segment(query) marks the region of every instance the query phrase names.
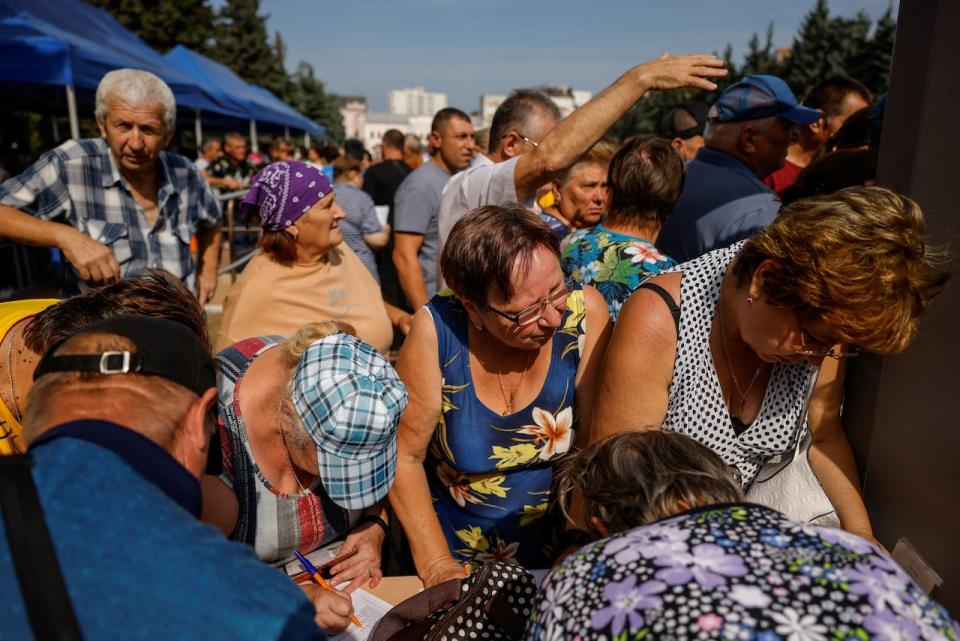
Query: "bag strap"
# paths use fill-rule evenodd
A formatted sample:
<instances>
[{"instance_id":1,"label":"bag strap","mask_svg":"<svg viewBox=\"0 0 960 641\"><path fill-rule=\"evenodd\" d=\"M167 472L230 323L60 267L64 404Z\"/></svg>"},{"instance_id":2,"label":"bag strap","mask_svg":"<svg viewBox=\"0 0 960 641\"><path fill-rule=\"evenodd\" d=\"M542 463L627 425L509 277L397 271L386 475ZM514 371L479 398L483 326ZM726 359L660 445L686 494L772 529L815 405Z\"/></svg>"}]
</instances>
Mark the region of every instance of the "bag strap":
<instances>
[{"instance_id":1,"label":"bag strap","mask_svg":"<svg viewBox=\"0 0 960 641\"><path fill-rule=\"evenodd\" d=\"M81 640L82 636L55 553L31 471L34 461L30 455L0 456L0 505L14 567L30 624L36 638L63 641Z\"/></svg>"},{"instance_id":2,"label":"bag strap","mask_svg":"<svg viewBox=\"0 0 960 641\"><path fill-rule=\"evenodd\" d=\"M390 609L380 621L371 636L371 641L378 641L390 639L395 635L411 624L428 619L431 615L448 609L459 601L462 595L462 579L454 579L439 584L412 596Z\"/></svg>"},{"instance_id":3,"label":"bag strap","mask_svg":"<svg viewBox=\"0 0 960 641\"><path fill-rule=\"evenodd\" d=\"M764 465L758 472L753 483L765 482L776 476L786 468L803 450L810 442L809 430L805 428L805 422L812 397L820 371L820 367L814 367L808 376L804 385L804 398L803 405L791 436L791 444L778 459Z\"/></svg>"},{"instance_id":4,"label":"bag strap","mask_svg":"<svg viewBox=\"0 0 960 641\"><path fill-rule=\"evenodd\" d=\"M637 289L647 289L659 295L668 308L674 321L679 339L681 312L680 308L669 292L659 285L651 282L642 282Z\"/></svg>"}]
</instances>

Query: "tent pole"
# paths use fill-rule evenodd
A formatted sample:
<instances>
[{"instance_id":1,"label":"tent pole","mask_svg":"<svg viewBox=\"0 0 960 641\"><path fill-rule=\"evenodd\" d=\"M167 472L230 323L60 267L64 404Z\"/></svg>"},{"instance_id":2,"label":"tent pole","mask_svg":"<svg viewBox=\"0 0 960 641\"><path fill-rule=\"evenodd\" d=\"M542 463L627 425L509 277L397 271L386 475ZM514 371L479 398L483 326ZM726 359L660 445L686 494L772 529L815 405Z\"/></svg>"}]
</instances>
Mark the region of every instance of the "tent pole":
<instances>
[{"instance_id":1,"label":"tent pole","mask_svg":"<svg viewBox=\"0 0 960 641\"><path fill-rule=\"evenodd\" d=\"M250 138L251 150L256 153L260 152L259 151L258 147L257 134L256 122L254 119L250 119Z\"/></svg>"},{"instance_id":2,"label":"tent pole","mask_svg":"<svg viewBox=\"0 0 960 641\"><path fill-rule=\"evenodd\" d=\"M197 153L199 157L202 142L202 130L201 113L199 109L195 109L195 132Z\"/></svg>"},{"instance_id":3,"label":"tent pole","mask_svg":"<svg viewBox=\"0 0 960 641\"><path fill-rule=\"evenodd\" d=\"M61 140L60 133L56 115L51 116L51 120L53 136L54 141L58 144Z\"/></svg>"},{"instance_id":4,"label":"tent pole","mask_svg":"<svg viewBox=\"0 0 960 641\"><path fill-rule=\"evenodd\" d=\"M311 146L311 138L309 132L305 131L304 132L304 146L308 148Z\"/></svg>"},{"instance_id":5,"label":"tent pole","mask_svg":"<svg viewBox=\"0 0 960 641\"><path fill-rule=\"evenodd\" d=\"M285 126L284 129L284 138L289 139L290 137L290 131L288 126Z\"/></svg>"},{"instance_id":6,"label":"tent pole","mask_svg":"<svg viewBox=\"0 0 960 641\"><path fill-rule=\"evenodd\" d=\"M75 99L75 93L72 85L66 85L66 95L70 125L71 139L80 139L78 116Z\"/></svg>"}]
</instances>

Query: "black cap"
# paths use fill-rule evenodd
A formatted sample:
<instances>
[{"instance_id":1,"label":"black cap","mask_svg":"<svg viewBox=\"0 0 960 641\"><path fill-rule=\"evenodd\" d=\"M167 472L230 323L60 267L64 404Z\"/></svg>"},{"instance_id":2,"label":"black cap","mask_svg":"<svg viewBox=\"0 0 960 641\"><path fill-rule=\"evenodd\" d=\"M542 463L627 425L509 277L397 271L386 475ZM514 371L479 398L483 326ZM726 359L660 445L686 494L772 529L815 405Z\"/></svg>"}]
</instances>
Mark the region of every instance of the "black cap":
<instances>
[{"instance_id":1,"label":"black cap","mask_svg":"<svg viewBox=\"0 0 960 641\"><path fill-rule=\"evenodd\" d=\"M46 352L34 371L33 377L35 381L47 373L74 371L98 372L107 375L134 373L161 377L183 386L200 395L216 385L215 367L211 356L197 336L186 326L171 320L140 315L122 315L99 321L77 332L73 336L94 333L116 334L130 339L136 346L136 351L109 351L98 354L76 355L53 355L65 340L59 343Z\"/></svg>"},{"instance_id":2,"label":"black cap","mask_svg":"<svg viewBox=\"0 0 960 641\"><path fill-rule=\"evenodd\" d=\"M707 120L708 108L703 102L692 101L681 104L669 110L661 119L659 130L662 137L670 139L676 138L687 139L697 135L702 135ZM677 119L681 112L686 112L697 124L692 127L678 128Z\"/></svg>"}]
</instances>

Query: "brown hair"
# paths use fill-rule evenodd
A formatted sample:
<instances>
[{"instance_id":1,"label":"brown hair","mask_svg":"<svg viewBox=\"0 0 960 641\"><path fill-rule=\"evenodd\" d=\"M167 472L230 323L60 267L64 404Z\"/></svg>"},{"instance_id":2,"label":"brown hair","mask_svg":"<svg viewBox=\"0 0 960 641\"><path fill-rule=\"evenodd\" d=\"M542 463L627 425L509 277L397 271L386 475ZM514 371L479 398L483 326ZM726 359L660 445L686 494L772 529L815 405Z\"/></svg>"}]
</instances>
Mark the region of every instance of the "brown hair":
<instances>
[{"instance_id":1,"label":"brown hair","mask_svg":"<svg viewBox=\"0 0 960 641\"><path fill-rule=\"evenodd\" d=\"M358 172L362 172L362 165L361 161L349 155L345 155L336 159L333 163L334 180L338 181L347 174L354 171Z\"/></svg>"},{"instance_id":2,"label":"brown hair","mask_svg":"<svg viewBox=\"0 0 960 641\"><path fill-rule=\"evenodd\" d=\"M448 122L457 119L470 123L471 121L470 116L464 112L456 108L448 107L438 111L435 115L431 123L431 132L436 132L442 134Z\"/></svg>"},{"instance_id":3,"label":"brown hair","mask_svg":"<svg viewBox=\"0 0 960 641\"><path fill-rule=\"evenodd\" d=\"M522 269L535 247L545 247L560 259L559 241L548 225L531 212L513 203L506 206L484 206L470 211L454 225L444 247L440 263L441 272L446 282L457 295L481 309L487 309L491 287L496 287L503 298L508 300L513 294L512 277L515 269Z\"/></svg>"},{"instance_id":4,"label":"brown hair","mask_svg":"<svg viewBox=\"0 0 960 641\"><path fill-rule=\"evenodd\" d=\"M198 336L206 348L210 350L210 342L204 312L194 295L172 274L162 269L148 268L137 276L122 280L61 301L35 315L26 325L23 336L26 346L33 352L43 354L54 345L73 335L78 331L98 321L115 316L137 314L165 318L185 325Z\"/></svg>"},{"instance_id":5,"label":"brown hair","mask_svg":"<svg viewBox=\"0 0 960 641\"><path fill-rule=\"evenodd\" d=\"M604 220L614 224L627 225L633 227L661 227L669 217L682 191L687 165L669 142L661 138L645 139L634 138L627 141L616 153L610 163L608 173L609 207Z\"/></svg>"},{"instance_id":6,"label":"brown hair","mask_svg":"<svg viewBox=\"0 0 960 641\"><path fill-rule=\"evenodd\" d=\"M589 164L597 164L607 168L611 162L611 160L617 151L617 145L614 141L606 139L602 139L596 143L586 152L572 165L564 171L558 179L561 184L565 183L570 179L575 168L580 165Z\"/></svg>"},{"instance_id":7,"label":"brown hair","mask_svg":"<svg viewBox=\"0 0 960 641\"><path fill-rule=\"evenodd\" d=\"M382 135L382 146L386 147L390 147L398 151L402 151L404 144L404 134L397 129L389 129Z\"/></svg>"},{"instance_id":8,"label":"brown hair","mask_svg":"<svg viewBox=\"0 0 960 641\"><path fill-rule=\"evenodd\" d=\"M259 241L258 245L261 250L267 257L281 265L286 266L293 265L296 260L297 255L296 250L296 239L284 230L274 231L268 231L264 230Z\"/></svg>"},{"instance_id":9,"label":"brown hair","mask_svg":"<svg viewBox=\"0 0 960 641\"><path fill-rule=\"evenodd\" d=\"M646 431L626 431L592 444L567 460L560 475L559 500L565 513L573 490L579 491L582 497L585 521L595 535L606 536L652 523L675 514L683 508L678 507L681 501L692 507L743 500L743 495L733 469L711 450L693 439L675 432L654 429ZM599 532L591 522L594 516L607 528L607 533Z\"/></svg>"},{"instance_id":10,"label":"brown hair","mask_svg":"<svg viewBox=\"0 0 960 641\"><path fill-rule=\"evenodd\" d=\"M850 94L856 94L869 105L873 102L873 96L867 87L855 79L845 76L833 76L822 81L810 88L803 98L802 105L822 111L824 119L828 122L837 116L842 112L845 101Z\"/></svg>"},{"instance_id":11,"label":"brown hair","mask_svg":"<svg viewBox=\"0 0 960 641\"><path fill-rule=\"evenodd\" d=\"M793 309L804 318L821 319L837 334L832 338L878 353L895 353L903 350L917 332L919 317L926 306L948 281L947 254L927 244L925 223L919 206L909 198L880 187L851 187L834 193L796 201L784 207L774 222L744 245L735 261L734 272L740 285L749 280L762 262L772 260L777 268L766 271L761 285L764 297L774 306Z\"/></svg>"}]
</instances>

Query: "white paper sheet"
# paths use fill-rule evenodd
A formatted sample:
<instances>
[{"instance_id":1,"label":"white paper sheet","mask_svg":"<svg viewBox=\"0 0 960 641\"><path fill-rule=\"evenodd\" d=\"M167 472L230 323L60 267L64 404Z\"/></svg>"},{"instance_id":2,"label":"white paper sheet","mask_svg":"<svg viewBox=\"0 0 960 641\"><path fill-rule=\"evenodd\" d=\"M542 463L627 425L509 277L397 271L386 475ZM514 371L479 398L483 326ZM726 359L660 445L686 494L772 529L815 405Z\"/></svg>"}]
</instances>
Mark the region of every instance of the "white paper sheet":
<instances>
[{"instance_id":1,"label":"white paper sheet","mask_svg":"<svg viewBox=\"0 0 960 641\"><path fill-rule=\"evenodd\" d=\"M389 206L385 205L380 206L375 206L376 215L381 225L385 225L387 223L389 211Z\"/></svg>"},{"instance_id":2,"label":"white paper sheet","mask_svg":"<svg viewBox=\"0 0 960 641\"><path fill-rule=\"evenodd\" d=\"M351 596L355 614L362 624L363 628L357 628L352 622L346 630L330 639L330 641L365 641L372 633L378 622L392 607L389 603L359 588Z\"/></svg>"}]
</instances>

